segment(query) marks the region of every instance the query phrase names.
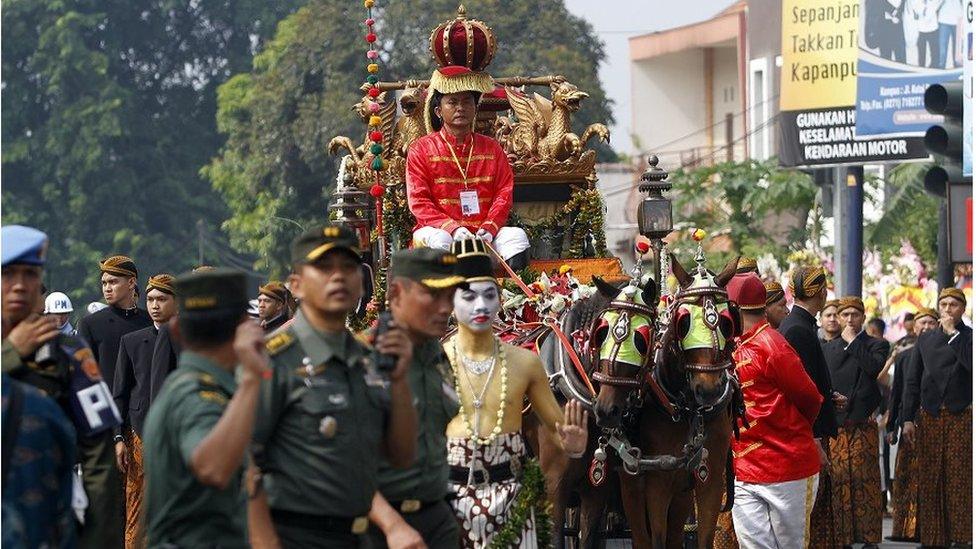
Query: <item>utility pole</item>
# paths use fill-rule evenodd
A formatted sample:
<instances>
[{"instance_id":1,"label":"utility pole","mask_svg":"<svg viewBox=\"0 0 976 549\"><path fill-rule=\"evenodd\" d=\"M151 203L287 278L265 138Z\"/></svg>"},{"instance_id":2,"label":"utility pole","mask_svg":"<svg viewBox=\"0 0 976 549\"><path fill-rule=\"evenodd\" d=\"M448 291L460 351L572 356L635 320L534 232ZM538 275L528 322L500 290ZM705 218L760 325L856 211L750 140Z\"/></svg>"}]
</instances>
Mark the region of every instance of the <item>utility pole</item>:
<instances>
[{"instance_id":1,"label":"utility pole","mask_svg":"<svg viewBox=\"0 0 976 549\"><path fill-rule=\"evenodd\" d=\"M835 204L834 213L835 241L836 245L834 254L836 294L840 296L852 295L860 297L862 293L863 273L863 189L864 173L863 166L835 167L834 196Z\"/></svg>"},{"instance_id":2,"label":"utility pole","mask_svg":"<svg viewBox=\"0 0 976 549\"><path fill-rule=\"evenodd\" d=\"M198 219L197 225L198 239L198 266L204 265L204 223L203 219Z\"/></svg>"}]
</instances>

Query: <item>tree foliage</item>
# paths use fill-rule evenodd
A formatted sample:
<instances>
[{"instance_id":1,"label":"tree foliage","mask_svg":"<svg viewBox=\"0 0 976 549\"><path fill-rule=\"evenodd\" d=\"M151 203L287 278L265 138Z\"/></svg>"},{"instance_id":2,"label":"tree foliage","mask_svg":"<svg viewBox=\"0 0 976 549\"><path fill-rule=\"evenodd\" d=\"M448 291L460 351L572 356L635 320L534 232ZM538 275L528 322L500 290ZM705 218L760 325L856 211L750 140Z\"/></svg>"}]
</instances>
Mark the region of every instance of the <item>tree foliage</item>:
<instances>
[{"instance_id":1,"label":"tree foliage","mask_svg":"<svg viewBox=\"0 0 976 549\"><path fill-rule=\"evenodd\" d=\"M215 125L216 89L230 74L249 68L253 52L279 19L294 9L295 1L264 2L259 0L200 2L184 0L7 0L3 6L2 113L3 223L25 223L47 231L51 239L47 285L66 292L77 300L97 296L97 259L116 252L133 256L143 273L184 271L196 262L195 220L222 218L226 210L198 171L216 152L222 142Z\"/></svg>"},{"instance_id":2,"label":"tree foliage","mask_svg":"<svg viewBox=\"0 0 976 549\"><path fill-rule=\"evenodd\" d=\"M889 197L885 201L883 213L878 221L867 226L865 233L865 248L877 248L885 262L900 252L902 241L907 239L919 255L929 272L933 272L936 267L939 199L925 192L922 183L923 175L930 165L915 163L904 163L889 171L885 178Z\"/></svg>"},{"instance_id":3,"label":"tree foliage","mask_svg":"<svg viewBox=\"0 0 976 549\"><path fill-rule=\"evenodd\" d=\"M261 268L279 272L287 263L289 242L301 228L326 219L328 200L335 184L339 158L329 157L326 147L332 136L345 135L358 141L365 129L350 107L359 101L366 63L362 21L365 15L361 4L331 0L314 0L279 24L275 37L254 60L252 71L235 76L219 89L218 128L227 135L226 147L202 172L211 181L230 208L230 217L223 225L237 249L256 252ZM486 21L497 35L498 52L488 71L495 76L561 74L590 94L574 121L580 128L591 122L611 122L610 103L599 84L597 69L604 56L603 48L589 24L569 14L561 2L506 0L465 2L470 17ZM455 16L457 0L433 0L422 3L390 2L377 13L383 80L427 78L435 66L428 50L428 34L438 24Z\"/></svg>"},{"instance_id":4,"label":"tree foliage","mask_svg":"<svg viewBox=\"0 0 976 549\"><path fill-rule=\"evenodd\" d=\"M807 244L806 225L807 214L814 205L817 189L810 176L798 171L778 167L776 159L765 161L728 162L687 171L681 170L671 175L676 216L689 226L704 228L711 236L724 235L728 237L730 245L723 258L733 253L755 257L770 251L780 262L784 262L792 247L801 247ZM784 227L782 223L792 217L793 227Z\"/></svg>"}]
</instances>

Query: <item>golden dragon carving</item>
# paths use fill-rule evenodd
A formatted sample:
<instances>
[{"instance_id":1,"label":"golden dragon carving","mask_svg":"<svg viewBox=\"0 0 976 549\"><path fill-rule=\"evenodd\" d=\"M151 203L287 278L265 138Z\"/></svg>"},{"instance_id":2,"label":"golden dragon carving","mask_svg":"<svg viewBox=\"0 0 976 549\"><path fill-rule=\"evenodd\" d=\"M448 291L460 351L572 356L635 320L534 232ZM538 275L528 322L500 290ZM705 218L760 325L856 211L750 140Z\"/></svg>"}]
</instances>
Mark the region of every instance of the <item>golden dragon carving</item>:
<instances>
[{"instance_id":1,"label":"golden dragon carving","mask_svg":"<svg viewBox=\"0 0 976 549\"><path fill-rule=\"evenodd\" d=\"M581 101L590 96L569 82L562 81L550 83L552 99L547 99L535 92L530 96L512 87L505 87L507 97L517 120L513 122L503 119L495 135L508 153L517 158L526 158L559 162L572 158L577 158L582 154L584 145L594 136L609 143L609 130L604 124L596 123L589 125L580 137L572 131L571 116L580 109Z\"/></svg>"}]
</instances>

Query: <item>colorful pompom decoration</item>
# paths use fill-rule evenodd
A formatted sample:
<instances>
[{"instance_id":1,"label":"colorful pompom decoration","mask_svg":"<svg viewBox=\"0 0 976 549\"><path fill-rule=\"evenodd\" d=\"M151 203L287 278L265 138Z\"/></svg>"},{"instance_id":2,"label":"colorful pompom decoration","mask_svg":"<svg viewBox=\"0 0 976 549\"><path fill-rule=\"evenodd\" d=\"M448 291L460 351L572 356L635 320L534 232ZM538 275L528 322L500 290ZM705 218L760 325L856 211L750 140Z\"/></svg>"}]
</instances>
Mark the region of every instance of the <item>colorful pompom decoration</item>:
<instances>
[{"instance_id":1,"label":"colorful pompom decoration","mask_svg":"<svg viewBox=\"0 0 976 549\"><path fill-rule=\"evenodd\" d=\"M383 146L379 143L373 143L370 147L370 152L374 155L378 155L382 153L383 151Z\"/></svg>"},{"instance_id":2,"label":"colorful pompom decoration","mask_svg":"<svg viewBox=\"0 0 976 549\"><path fill-rule=\"evenodd\" d=\"M369 89L367 93L371 98L375 98L379 96L380 94L380 90L376 87L375 86L370 88Z\"/></svg>"},{"instance_id":3,"label":"colorful pompom decoration","mask_svg":"<svg viewBox=\"0 0 976 549\"><path fill-rule=\"evenodd\" d=\"M382 158L378 157L374 157L371 164L371 169L375 171L380 171L384 169L384 164Z\"/></svg>"},{"instance_id":4,"label":"colorful pompom decoration","mask_svg":"<svg viewBox=\"0 0 976 549\"><path fill-rule=\"evenodd\" d=\"M370 102L368 105L368 110L372 113L378 112L381 108L378 102Z\"/></svg>"},{"instance_id":5,"label":"colorful pompom decoration","mask_svg":"<svg viewBox=\"0 0 976 549\"><path fill-rule=\"evenodd\" d=\"M691 230L691 238L697 242L701 242L706 236L706 232L702 229L696 228Z\"/></svg>"},{"instance_id":6,"label":"colorful pompom decoration","mask_svg":"<svg viewBox=\"0 0 976 549\"><path fill-rule=\"evenodd\" d=\"M366 42L370 43L374 43L376 41L377 37L375 33L371 32L367 34L365 38Z\"/></svg>"},{"instance_id":7,"label":"colorful pompom decoration","mask_svg":"<svg viewBox=\"0 0 976 549\"><path fill-rule=\"evenodd\" d=\"M374 0L364 0L364 7L368 9L372 8L374 5Z\"/></svg>"},{"instance_id":8,"label":"colorful pompom decoration","mask_svg":"<svg viewBox=\"0 0 976 549\"><path fill-rule=\"evenodd\" d=\"M364 24L368 27L370 27L374 25L375 23L375 21L372 17L365 19Z\"/></svg>"},{"instance_id":9,"label":"colorful pompom decoration","mask_svg":"<svg viewBox=\"0 0 976 549\"><path fill-rule=\"evenodd\" d=\"M379 198L383 196L385 192L385 188L380 184L373 184L370 189L370 195L375 198Z\"/></svg>"},{"instance_id":10,"label":"colorful pompom decoration","mask_svg":"<svg viewBox=\"0 0 976 549\"><path fill-rule=\"evenodd\" d=\"M381 117L376 115L372 115L369 119L369 125L372 126L380 126L382 123L382 119Z\"/></svg>"},{"instance_id":11,"label":"colorful pompom decoration","mask_svg":"<svg viewBox=\"0 0 976 549\"><path fill-rule=\"evenodd\" d=\"M379 52L376 50L372 50L372 49L367 51L366 55L368 59L373 60L377 59L379 56Z\"/></svg>"},{"instance_id":12,"label":"colorful pompom decoration","mask_svg":"<svg viewBox=\"0 0 976 549\"><path fill-rule=\"evenodd\" d=\"M650 243L646 238L640 237L635 241L635 249L638 253L642 255L646 253L650 250Z\"/></svg>"},{"instance_id":13,"label":"colorful pompom decoration","mask_svg":"<svg viewBox=\"0 0 976 549\"><path fill-rule=\"evenodd\" d=\"M379 72L379 65L375 63L370 63L367 67L367 72L374 74Z\"/></svg>"},{"instance_id":14,"label":"colorful pompom decoration","mask_svg":"<svg viewBox=\"0 0 976 549\"><path fill-rule=\"evenodd\" d=\"M374 142L378 142L382 141L383 137L383 136L382 132L378 131L371 131L369 135L370 140Z\"/></svg>"},{"instance_id":15,"label":"colorful pompom decoration","mask_svg":"<svg viewBox=\"0 0 976 549\"><path fill-rule=\"evenodd\" d=\"M374 85L379 81L379 80L378 76L374 74L371 74L367 76L366 80L369 84Z\"/></svg>"}]
</instances>

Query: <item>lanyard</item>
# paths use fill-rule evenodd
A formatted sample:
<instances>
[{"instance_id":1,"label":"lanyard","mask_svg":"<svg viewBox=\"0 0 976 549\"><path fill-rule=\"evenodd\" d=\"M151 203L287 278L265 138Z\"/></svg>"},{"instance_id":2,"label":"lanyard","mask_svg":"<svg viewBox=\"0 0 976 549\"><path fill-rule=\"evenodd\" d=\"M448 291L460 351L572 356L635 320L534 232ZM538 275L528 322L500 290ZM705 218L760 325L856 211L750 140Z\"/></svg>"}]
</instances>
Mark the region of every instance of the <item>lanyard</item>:
<instances>
[{"instance_id":1,"label":"lanyard","mask_svg":"<svg viewBox=\"0 0 976 549\"><path fill-rule=\"evenodd\" d=\"M471 144L465 167L462 169L459 159L455 153L454 148L444 136L442 132L438 132L441 138L447 146L450 152L455 164L459 171L464 183L466 189L468 185L468 177L467 172L470 167L470 163L472 158L474 146L474 142L473 133L471 136Z\"/></svg>"}]
</instances>

